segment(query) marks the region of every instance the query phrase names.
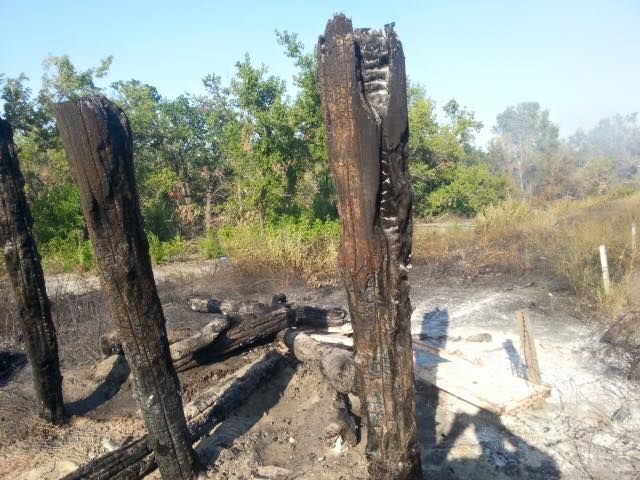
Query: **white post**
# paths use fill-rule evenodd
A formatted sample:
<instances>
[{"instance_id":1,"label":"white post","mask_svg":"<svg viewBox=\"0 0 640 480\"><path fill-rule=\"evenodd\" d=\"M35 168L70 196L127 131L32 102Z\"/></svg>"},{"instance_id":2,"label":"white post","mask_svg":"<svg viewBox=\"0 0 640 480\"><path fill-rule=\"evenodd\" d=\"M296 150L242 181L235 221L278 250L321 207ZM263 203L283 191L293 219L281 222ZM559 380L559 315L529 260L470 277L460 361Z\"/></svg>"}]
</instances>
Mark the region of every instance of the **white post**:
<instances>
[{"instance_id":1,"label":"white post","mask_svg":"<svg viewBox=\"0 0 640 480\"><path fill-rule=\"evenodd\" d=\"M633 222L631 226L631 240L632 252L635 252L637 245L637 226L635 222Z\"/></svg>"},{"instance_id":2,"label":"white post","mask_svg":"<svg viewBox=\"0 0 640 480\"><path fill-rule=\"evenodd\" d=\"M603 285L605 294L610 294L610 282L607 257L606 246L602 244L599 248L601 264L603 277Z\"/></svg>"}]
</instances>

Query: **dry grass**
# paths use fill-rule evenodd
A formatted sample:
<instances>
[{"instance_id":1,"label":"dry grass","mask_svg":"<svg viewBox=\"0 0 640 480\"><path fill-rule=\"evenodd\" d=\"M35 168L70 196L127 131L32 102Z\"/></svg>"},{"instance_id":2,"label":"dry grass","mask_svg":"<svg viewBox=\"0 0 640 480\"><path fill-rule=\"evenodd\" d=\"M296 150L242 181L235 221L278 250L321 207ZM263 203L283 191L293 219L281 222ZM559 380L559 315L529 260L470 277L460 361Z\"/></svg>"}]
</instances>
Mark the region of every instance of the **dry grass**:
<instances>
[{"instance_id":1,"label":"dry grass","mask_svg":"<svg viewBox=\"0 0 640 480\"><path fill-rule=\"evenodd\" d=\"M289 223L278 225L252 225L229 227L219 230L218 236L222 249L240 270L247 274L262 273L275 274L283 279L283 288L286 289L288 281L296 277L302 278L311 286L335 285L338 277L337 254L339 239L339 227L337 222L310 224L305 222L299 223Z\"/></svg>"},{"instance_id":2,"label":"dry grass","mask_svg":"<svg viewBox=\"0 0 640 480\"><path fill-rule=\"evenodd\" d=\"M470 278L490 270L518 274L533 272L556 276L563 280L584 307L600 307L614 313L639 304L640 298L636 280L639 255L631 249L631 224L636 220L640 205L640 193L621 198L600 197L579 201L560 201L541 208L534 208L520 201L508 200L499 206L490 208L476 218L474 229L465 229L453 226L447 229L417 228L414 237L414 261L427 263L437 270L453 270ZM613 288L611 294L605 295L602 288L602 277L598 249L601 244L607 245L609 266Z\"/></svg>"}]
</instances>

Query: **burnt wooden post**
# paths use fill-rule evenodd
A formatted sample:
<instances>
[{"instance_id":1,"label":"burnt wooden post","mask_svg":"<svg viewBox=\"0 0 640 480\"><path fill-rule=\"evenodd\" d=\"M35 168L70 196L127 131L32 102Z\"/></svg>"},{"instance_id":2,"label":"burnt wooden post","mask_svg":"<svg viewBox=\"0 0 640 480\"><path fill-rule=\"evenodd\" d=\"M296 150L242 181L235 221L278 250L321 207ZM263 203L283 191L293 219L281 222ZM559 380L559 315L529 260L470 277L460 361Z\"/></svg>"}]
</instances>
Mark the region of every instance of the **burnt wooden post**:
<instances>
[{"instance_id":1,"label":"burnt wooden post","mask_svg":"<svg viewBox=\"0 0 640 480\"><path fill-rule=\"evenodd\" d=\"M64 422L64 407L62 391L62 377L60 373L57 341L55 328L52 321L50 304L46 291L44 277L37 248L32 231L33 221L24 191L24 180L20 170L11 125L0 118L0 242L2 246L7 269L16 301L28 356L31 366L36 395L40 405L40 415L56 425Z\"/></svg>"},{"instance_id":2,"label":"burnt wooden post","mask_svg":"<svg viewBox=\"0 0 640 480\"><path fill-rule=\"evenodd\" d=\"M112 315L122 341L125 354L132 371L136 398L141 409L162 478L167 479L190 479L194 477L196 459L186 425L178 377L171 360L163 312L155 285L134 177L131 130L124 112L112 102L103 97L94 96L55 105L54 109L64 148L81 195L81 206L91 239L102 286L108 298Z\"/></svg>"},{"instance_id":3,"label":"burnt wooden post","mask_svg":"<svg viewBox=\"0 0 640 480\"><path fill-rule=\"evenodd\" d=\"M330 166L338 194L338 206L341 222L341 241L340 256L353 326L357 390L365 410L368 435L367 448L370 479L422 479L416 430L413 364L410 325L411 307L409 296L408 272L411 252L412 224L411 216L412 198L407 159L408 128L405 69L402 47L391 25L385 26L384 31L352 28L351 21L341 14L328 21L324 37L320 38L317 49L322 100Z\"/></svg>"}]
</instances>

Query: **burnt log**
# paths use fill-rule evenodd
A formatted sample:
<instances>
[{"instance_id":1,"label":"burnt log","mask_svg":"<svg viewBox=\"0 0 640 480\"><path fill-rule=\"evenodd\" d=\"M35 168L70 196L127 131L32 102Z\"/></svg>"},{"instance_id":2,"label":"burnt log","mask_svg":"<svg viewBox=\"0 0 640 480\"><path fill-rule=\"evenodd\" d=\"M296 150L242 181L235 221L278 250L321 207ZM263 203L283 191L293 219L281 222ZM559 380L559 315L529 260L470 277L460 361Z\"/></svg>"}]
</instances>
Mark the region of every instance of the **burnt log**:
<instances>
[{"instance_id":1,"label":"burnt log","mask_svg":"<svg viewBox=\"0 0 640 480\"><path fill-rule=\"evenodd\" d=\"M230 315L259 314L265 313L273 310L273 304L271 305L255 301L245 301L226 299L221 300L213 299L208 299L194 298L189 301L192 310L203 313L208 313Z\"/></svg>"},{"instance_id":2,"label":"burnt log","mask_svg":"<svg viewBox=\"0 0 640 480\"><path fill-rule=\"evenodd\" d=\"M120 108L104 97L94 96L54 105L55 116L74 179L80 190L81 207L92 244L102 287L108 299L112 316L123 343L124 352L132 372L135 396L142 413L149 436L162 477L166 479L193 479L197 468L197 462L185 420L178 377L171 359L163 312L155 284L134 177L132 136L128 120Z\"/></svg>"},{"instance_id":3,"label":"burnt log","mask_svg":"<svg viewBox=\"0 0 640 480\"><path fill-rule=\"evenodd\" d=\"M384 30L353 29L351 21L343 15L338 15L329 21L317 47L322 109L327 133L327 146L330 169L336 187L341 228L340 260L353 328L357 391L361 401L367 430L367 458L370 478L378 480L404 480L421 478L420 455L416 431L414 383L410 327L411 304L409 298L408 272L410 265L412 230L411 208L412 204L411 184L408 166L408 127L405 72L403 51L392 25L385 26Z\"/></svg>"},{"instance_id":4,"label":"burnt log","mask_svg":"<svg viewBox=\"0 0 640 480\"><path fill-rule=\"evenodd\" d=\"M271 305L255 301L242 301L195 298L190 299L189 303L192 310L203 313L208 313L232 315L245 314L249 313L260 314L272 310L274 306L281 306L288 305L295 309L297 323L314 328L322 329L331 327L342 326L349 322L349 318L345 310L337 307L325 309L311 306L299 305L292 303L287 303L285 294L279 294L273 296Z\"/></svg>"},{"instance_id":5,"label":"burnt log","mask_svg":"<svg viewBox=\"0 0 640 480\"><path fill-rule=\"evenodd\" d=\"M0 118L0 241L8 274L18 310L18 316L23 334L28 358L31 365L39 415L53 424L60 424L64 422L65 416L56 332L51 315L51 307L46 291L44 277L39 255L33 233L33 221L24 190L24 179L20 170L12 129L9 123Z\"/></svg>"},{"instance_id":6,"label":"burnt log","mask_svg":"<svg viewBox=\"0 0 640 480\"><path fill-rule=\"evenodd\" d=\"M177 372L183 372L210 362L242 348L269 342L282 330L295 325L295 311L286 305L281 307L275 306L267 306L267 313L247 313L227 316L216 314L217 318L201 330L190 336L175 335L176 342L170 344L170 355ZM101 337L101 350L106 354L117 353L118 348L121 344L117 333L112 333Z\"/></svg>"},{"instance_id":7,"label":"burnt log","mask_svg":"<svg viewBox=\"0 0 640 480\"><path fill-rule=\"evenodd\" d=\"M300 362L316 364L332 386L339 392L343 394L348 394L354 391L355 366L352 353L344 349L316 341L302 331L294 329L286 329L278 335L279 339Z\"/></svg>"},{"instance_id":8,"label":"burnt log","mask_svg":"<svg viewBox=\"0 0 640 480\"><path fill-rule=\"evenodd\" d=\"M170 345L170 352L173 363L176 368L179 372L182 366L191 362L197 352L209 346L219 338L222 333L231 325L229 321L224 315L218 315L217 318L209 323L202 329L195 334L178 342L174 343Z\"/></svg>"},{"instance_id":9,"label":"burnt log","mask_svg":"<svg viewBox=\"0 0 640 480\"><path fill-rule=\"evenodd\" d=\"M275 351L271 351L243 367L230 378L202 393L200 397L185 406L185 414L188 419L188 426L193 442L198 440L215 426L225 420L233 410L246 401L264 380L272 375L283 357ZM100 456L66 476L61 480L70 480L137 479L142 478L156 468L155 456L149 445L147 435L135 440L120 448Z\"/></svg>"},{"instance_id":10,"label":"burnt log","mask_svg":"<svg viewBox=\"0 0 640 480\"><path fill-rule=\"evenodd\" d=\"M122 343L118 333L116 330L112 330L100 336L99 341L99 348L104 357L107 357L112 355L123 354ZM170 345L183 341L200 333L200 330L194 332L194 329L189 327L182 327L170 328L167 328L167 337Z\"/></svg>"},{"instance_id":11,"label":"burnt log","mask_svg":"<svg viewBox=\"0 0 640 480\"><path fill-rule=\"evenodd\" d=\"M296 306L296 316L299 324L305 326L320 329L326 329L332 327L338 327L343 326L350 322L347 312L344 309L336 307L327 309L309 306Z\"/></svg>"},{"instance_id":12,"label":"burnt log","mask_svg":"<svg viewBox=\"0 0 640 480\"><path fill-rule=\"evenodd\" d=\"M219 335L216 340L206 347L194 352L190 360L182 363L177 369L181 372L215 360L241 348L272 341L277 333L295 324L295 312L287 306L278 307L274 305L269 312L261 314L228 315L231 326Z\"/></svg>"}]
</instances>

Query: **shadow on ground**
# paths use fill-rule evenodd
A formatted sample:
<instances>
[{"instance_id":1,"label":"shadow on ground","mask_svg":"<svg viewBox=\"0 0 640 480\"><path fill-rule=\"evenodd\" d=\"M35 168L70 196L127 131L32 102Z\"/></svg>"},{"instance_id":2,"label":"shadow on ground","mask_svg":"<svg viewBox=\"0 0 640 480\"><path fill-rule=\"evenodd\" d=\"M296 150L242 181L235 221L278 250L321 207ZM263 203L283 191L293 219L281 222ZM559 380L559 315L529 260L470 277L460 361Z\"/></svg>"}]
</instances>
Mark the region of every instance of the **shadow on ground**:
<instances>
[{"instance_id":1,"label":"shadow on ground","mask_svg":"<svg viewBox=\"0 0 640 480\"><path fill-rule=\"evenodd\" d=\"M104 379L96 388L96 389L87 396L79 400L66 404L65 407L68 415L83 415L89 413L110 400L118 393L130 374L130 369L124 355L116 355L109 372Z\"/></svg>"},{"instance_id":2,"label":"shadow on ground","mask_svg":"<svg viewBox=\"0 0 640 480\"><path fill-rule=\"evenodd\" d=\"M418 379L416 383L417 415L419 438L422 450L423 478L443 480L560 480L560 470L552 458L514 434L504 426L499 416L483 410L473 414L448 408L438 408L446 393L440 391L437 387ZM446 348L449 317L447 310L437 308L423 315L420 338L436 344L442 348ZM503 345L512 363L515 372L521 372L522 362L514 345Z\"/></svg>"},{"instance_id":3,"label":"shadow on ground","mask_svg":"<svg viewBox=\"0 0 640 480\"><path fill-rule=\"evenodd\" d=\"M27 361L26 353L18 352L0 351L0 387L6 385L11 379L14 376L26 365Z\"/></svg>"}]
</instances>

